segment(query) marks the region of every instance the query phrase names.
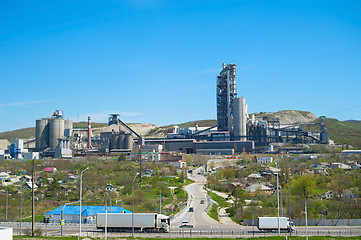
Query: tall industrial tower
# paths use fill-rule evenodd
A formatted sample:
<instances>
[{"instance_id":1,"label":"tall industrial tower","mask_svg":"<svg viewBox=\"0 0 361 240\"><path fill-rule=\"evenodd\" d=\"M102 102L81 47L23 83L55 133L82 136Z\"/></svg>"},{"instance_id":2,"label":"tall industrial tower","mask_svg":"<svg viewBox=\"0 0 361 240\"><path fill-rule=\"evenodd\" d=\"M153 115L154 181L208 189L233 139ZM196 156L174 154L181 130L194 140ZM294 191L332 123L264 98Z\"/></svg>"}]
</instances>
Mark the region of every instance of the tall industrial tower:
<instances>
[{"instance_id":1,"label":"tall industrial tower","mask_svg":"<svg viewBox=\"0 0 361 240\"><path fill-rule=\"evenodd\" d=\"M236 64L227 64L227 67L223 62L223 68L219 76L217 76L217 118L217 131L227 131L232 132L233 120L233 99L237 97L236 82Z\"/></svg>"}]
</instances>

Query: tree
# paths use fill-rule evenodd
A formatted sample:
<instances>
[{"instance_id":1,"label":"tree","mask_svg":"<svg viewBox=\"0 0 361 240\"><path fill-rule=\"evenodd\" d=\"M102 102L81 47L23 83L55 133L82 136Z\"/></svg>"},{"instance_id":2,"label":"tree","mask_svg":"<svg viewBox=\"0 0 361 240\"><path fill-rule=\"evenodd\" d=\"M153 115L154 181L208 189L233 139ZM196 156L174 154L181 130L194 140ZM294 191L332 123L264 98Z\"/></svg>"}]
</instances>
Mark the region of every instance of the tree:
<instances>
[{"instance_id":1,"label":"tree","mask_svg":"<svg viewBox=\"0 0 361 240\"><path fill-rule=\"evenodd\" d=\"M347 186L349 182L349 177L344 174L337 174L337 175L333 177L329 187L330 187L330 191L331 190L336 194L334 195L337 199L341 199L343 192L343 191L347 189Z\"/></svg>"},{"instance_id":2,"label":"tree","mask_svg":"<svg viewBox=\"0 0 361 240\"><path fill-rule=\"evenodd\" d=\"M122 153L121 153L118 158L118 161L125 161L126 160L126 156Z\"/></svg>"},{"instance_id":3,"label":"tree","mask_svg":"<svg viewBox=\"0 0 361 240\"><path fill-rule=\"evenodd\" d=\"M231 194L234 200L234 207L235 211L240 211L242 218L243 216L243 208L245 204L245 200L247 195L245 191L246 190L235 188L232 192Z\"/></svg>"},{"instance_id":4,"label":"tree","mask_svg":"<svg viewBox=\"0 0 361 240\"><path fill-rule=\"evenodd\" d=\"M291 182L290 187L291 192L293 195L297 195L302 198L308 198L308 197L313 195L317 192L315 191L316 183L316 182L313 176L309 175L304 175L297 179L293 179Z\"/></svg>"}]
</instances>

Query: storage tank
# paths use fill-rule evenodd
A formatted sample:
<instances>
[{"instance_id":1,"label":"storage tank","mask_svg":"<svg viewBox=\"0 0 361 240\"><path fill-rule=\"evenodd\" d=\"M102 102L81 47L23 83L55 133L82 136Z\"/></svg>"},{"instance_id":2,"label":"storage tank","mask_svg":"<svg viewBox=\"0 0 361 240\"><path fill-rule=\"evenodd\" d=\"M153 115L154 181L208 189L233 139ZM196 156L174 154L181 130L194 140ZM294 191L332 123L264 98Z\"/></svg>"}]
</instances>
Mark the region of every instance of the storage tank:
<instances>
[{"instance_id":1,"label":"storage tank","mask_svg":"<svg viewBox=\"0 0 361 240\"><path fill-rule=\"evenodd\" d=\"M110 150L114 149L118 149L118 145L117 147L119 135L117 133L113 133L110 138Z\"/></svg>"},{"instance_id":2,"label":"storage tank","mask_svg":"<svg viewBox=\"0 0 361 240\"><path fill-rule=\"evenodd\" d=\"M117 149L124 149L125 144L124 139L125 141L125 136L124 132L119 132L119 135L117 143Z\"/></svg>"},{"instance_id":3,"label":"storage tank","mask_svg":"<svg viewBox=\"0 0 361 240\"><path fill-rule=\"evenodd\" d=\"M235 140L246 141L246 133L247 113L247 107L246 102L244 97L240 97L242 98L235 98L233 101L233 112L234 116L233 121L233 135Z\"/></svg>"},{"instance_id":4,"label":"storage tank","mask_svg":"<svg viewBox=\"0 0 361 240\"><path fill-rule=\"evenodd\" d=\"M72 135L73 125L73 121L71 120L65 120L64 123L64 129L68 131L66 131L67 134L64 133L65 136L70 136Z\"/></svg>"},{"instance_id":5,"label":"storage tank","mask_svg":"<svg viewBox=\"0 0 361 240\"><path fill-rule=\"evenodd\" d=\"M124 149L128 149L132 150L133 148L133 138L131 133L127 133L125 134L124 145Z\"/></svg>"},{"instance_id":6,"label":"storage tank","mask_svg":"<svg viewBox=\"0 0 361 240\"><path fill-rule=\"evenodd\" d=\"M41 150L44 149L49 146L49 127L48 122L49 124L49 119L47 118L43 118L39 120L36 120L36 146L35 146L37 150Z\"/></svg>"},{"instance_id":7,"label":"storage tank","mask_svg":"<svg viewBox=\"0 0 361 240\"><path fill-rule=\"evenodd\" d=\"M54 150L57 147L58 139L64 137L64 119L56 118L51 118L49 124L49 147Z\"/></svg>"}]
</instances>

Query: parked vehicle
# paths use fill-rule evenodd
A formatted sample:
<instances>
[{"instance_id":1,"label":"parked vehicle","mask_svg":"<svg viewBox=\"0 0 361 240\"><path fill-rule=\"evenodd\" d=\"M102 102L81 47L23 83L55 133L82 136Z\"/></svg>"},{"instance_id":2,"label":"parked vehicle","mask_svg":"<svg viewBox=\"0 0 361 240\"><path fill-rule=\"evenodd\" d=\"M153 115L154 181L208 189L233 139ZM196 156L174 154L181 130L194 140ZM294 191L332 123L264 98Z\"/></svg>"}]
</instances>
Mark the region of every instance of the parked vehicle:
<instances>
[{"instance_id":1,"label":"parked vehicle","mask_svg":"<svg viewBox=\"0 0 361 240\"><path fill-rule=\"evenodd\" d=\"M101 213L97 214L96 221L96 225L97 229L105 230L105 215L107 215L107 231L112 231L117 232L121 231L124 232L128 232L132 231L132 216L133 218L133 225L135 231L148 232L169 232L170 221L169 217L162 214L152 213L134 213L134 215L131 213Z\"/></svg>"},{"instance_id":2,"label":"parked vehicle","mask_svg":"<svg viewBox=\"0 0 361 240\"><path fill-rule=\"evenodd\" d=\"M258 226L257 226L259 230L267 231L272 232L278 231L278 217L259 217L258 220ZM280 231L285 232L290 232L294 231L294 226L293 222L288 219L290 218L283 217L279 217L279 225Z\"/></svg>"},{"instance_id":3,"label":"parked vehicle","mask_svg":"<svg viewBox=\"0 0 361 240\"><path fill-rule=\"evenodd\" d=\"M188 211L190 212L194 212L194 208L192 207L190 207Z\"/></svg>"}]
</instances>

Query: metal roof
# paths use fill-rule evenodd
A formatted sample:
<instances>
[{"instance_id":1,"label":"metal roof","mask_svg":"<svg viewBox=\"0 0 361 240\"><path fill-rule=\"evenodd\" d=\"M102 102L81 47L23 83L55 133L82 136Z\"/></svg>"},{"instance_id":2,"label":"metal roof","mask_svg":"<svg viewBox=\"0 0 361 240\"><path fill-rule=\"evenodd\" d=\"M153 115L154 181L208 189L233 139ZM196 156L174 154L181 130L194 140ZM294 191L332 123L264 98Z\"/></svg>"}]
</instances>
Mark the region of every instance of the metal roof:
<instances>
[{"instance_id":1,"label":"metal roof","mask_svg":"<svg viewBox=\"0 0 361 240\"><path fill-rule=\"evenodd\" d=\"M82 216L91 216L95 215L99 213L105 213L105 206L82 206ZM76 206L68 205L64 208L64 210L63 214L66 215L79 215L80 207L81 206L74 205ZM61 215L61 211L63 207L63 205L50 211L44 214L49 215ZM122 213L122 208L118 206L111 206L111 212L114 213ZM130 213L132 212L124 208L124 213ZM110 213L110 206L107 206L107 212Z\"/></svg>"}]
</instances>

